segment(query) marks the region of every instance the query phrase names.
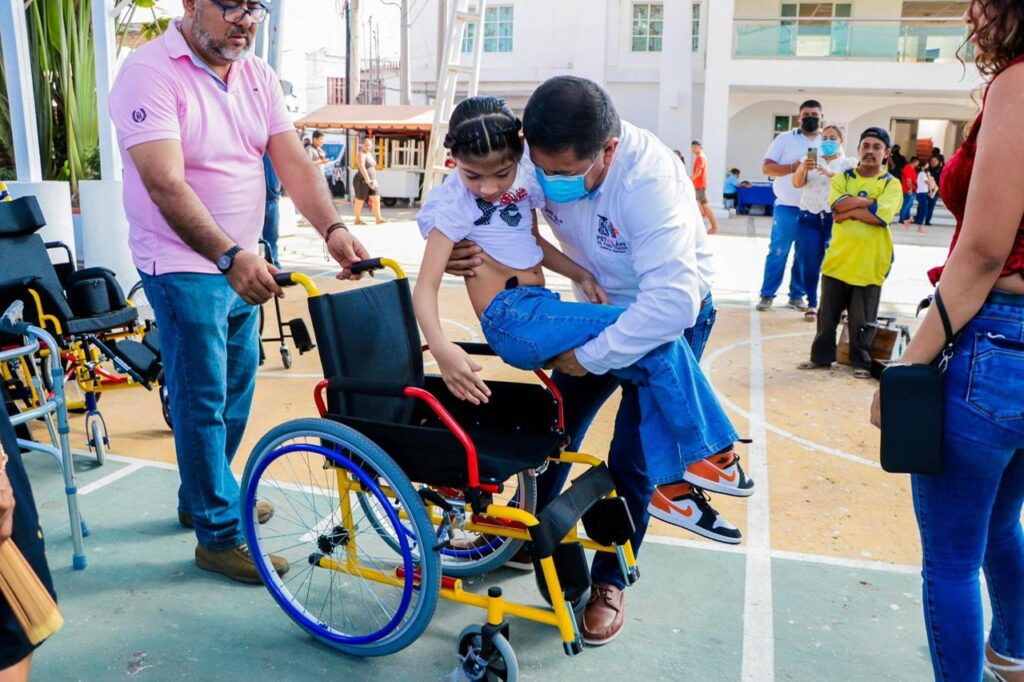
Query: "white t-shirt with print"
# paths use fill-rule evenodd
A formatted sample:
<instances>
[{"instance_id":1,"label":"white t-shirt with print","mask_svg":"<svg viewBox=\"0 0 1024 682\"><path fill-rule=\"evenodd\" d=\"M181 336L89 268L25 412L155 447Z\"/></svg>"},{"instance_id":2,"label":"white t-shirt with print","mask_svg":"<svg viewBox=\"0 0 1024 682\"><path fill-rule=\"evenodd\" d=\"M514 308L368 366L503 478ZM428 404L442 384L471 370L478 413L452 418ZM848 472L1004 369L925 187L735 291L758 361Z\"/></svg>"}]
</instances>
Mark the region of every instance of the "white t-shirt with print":
<instances>
[{"instance_id":1,"label":"white t-shirt with print","mask_svg":"<svg viewBox=\"0 0 1024 682\"><path fill-rule=\"evenodd\" d=\"M522 270L534 267L543 260L543 253L532 232L533 224L532 209L544 207L545 199L531 167L527 170L520 162L513 185L496 202L488 202L474 195L465 185L460 171L456 169L442 185L432 190L417 216L417 222L421 233L425 239L434 228L456 243L464 239L471 239L488 255L509 268Z\"/></svg>"},{"instance_id":2,"label":"white t-shirt with print","mask_svg":"<svg viewBox=\"0 0 1024 682\"><path fill-rule=\"evenodd\" d=\"M832 178L824 173L809 171L807 175L807 182L803 188L799 206L801 210L816 214L824 212L831 212L831 206L828 201ZM841 156L826 163L825 167L834 175L856 167L858 163L855 157Z\"/></svg>"},{"instance_id":3,"label":"white t-shirt with print","mask_svg":"<svg viewBox=\"0 0 1024 682\"><path fill-rule=\"evenodd\" d=\"M765 154L765 160L769 160L781 165L791 165L806 158L811 147L820 151L820 145L823 139L820 131L812 138L806 137L798 127L776 137ZM773 186L777 205L799 207L801 195L801 189L795 187L792 182L792 173L774 178Z\"/></svg>"}]
</instances>

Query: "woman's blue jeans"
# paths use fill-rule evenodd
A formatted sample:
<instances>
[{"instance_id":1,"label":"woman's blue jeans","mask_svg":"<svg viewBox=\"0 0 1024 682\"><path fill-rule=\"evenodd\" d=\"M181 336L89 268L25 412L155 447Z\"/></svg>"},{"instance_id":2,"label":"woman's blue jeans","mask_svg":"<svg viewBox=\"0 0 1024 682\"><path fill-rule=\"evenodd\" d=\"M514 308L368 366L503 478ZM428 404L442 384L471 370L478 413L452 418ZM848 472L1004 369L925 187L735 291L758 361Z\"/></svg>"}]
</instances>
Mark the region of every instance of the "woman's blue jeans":
<instances>
[{"instance_id":1,"label":"woman's blue jeans","mask_svg":"<svg viewBox=\"0 0 1024 682\"><path fill-rule=\"evenodd\" d=\"M278 256L279 224L279 201L276 199L271 200L267 199L265 206L265 213L264 222L262 230L262 239L267 242L270 251L271 261L276 267L280 268L280 264Z\"/></svg>"},{"instance_id":2,"label":"woman's blue jeans","mask_svg":"<svg viewBox=\"0 0 1024 682\"><path fill-rule=\"evenodd\" d=\"M645 455L648 479L655 485L679 481L688 465L717 453L738 437L701 370L688 343L682 338L653 350L630 367L612 370L614 376L637 386L641 413L640 440ZM568 350L575 349L597 336L616 321L625 309L611 306L561 301L558 295L544 288L527 286L507 289L496 296L482 316L481 325L488 343L506 363L524 370L539 370L550 359Z\"/></svg>"},{"instance_id":3,"label":"woman's blue jeans","mask_svg":"<svg viewBox=\"0 0 1024 682\"><path fill-rule=\"evenodd\" d=\"M917 193L917 209L914 220L915 224L921 225L930 220L929 215L931 201L927 193Z\"/></svg>"},{"instance_id":4,"label":"woman's blue jeans","mask_svg":"<svg viewBox=\"0 0 1024 682\"><path fill-rule=\"evenodd\" d=\"M981 680L983 666L984 628L979 572L983 568L993 613L989 641L995 652L1010 658L1024 658L1024 532L1020 521L1024 497L1024 307L987 303L962 331L945 375L944 460L941 475L912 477L914 504L923 546L924 612L935 677L940 681Z\"/></svg>"},{"instance_id":5,"label":"woman's blue jeans","mask_svg":"<svg viewBox=\"0 0 1024 682\"><path fill-rule=\"evenodd\" d=\"M808 308L818 308L818 292L821 269L825 253L832 233L833 217L831 212L812 213L802 210L799 219L799 229L796 253L800 283L807 294Z\"/></svg>"},{"instance_id":6,"label":"woman's blue jeans","mask_svg":"<svg viewBox=\"0 0 1024 682\"><path fill-rule=\"evenodd\" d=\"M152 276L140 272L145 292L155 314L174 427L174 438L181 483L179 490L179 510L191 512L198 542L214 552L241 545L239 486L229 466L241 442L250 411L258 362L257 308L243 302L222 274L176 273Z\"/></svg>"}]
</instances>

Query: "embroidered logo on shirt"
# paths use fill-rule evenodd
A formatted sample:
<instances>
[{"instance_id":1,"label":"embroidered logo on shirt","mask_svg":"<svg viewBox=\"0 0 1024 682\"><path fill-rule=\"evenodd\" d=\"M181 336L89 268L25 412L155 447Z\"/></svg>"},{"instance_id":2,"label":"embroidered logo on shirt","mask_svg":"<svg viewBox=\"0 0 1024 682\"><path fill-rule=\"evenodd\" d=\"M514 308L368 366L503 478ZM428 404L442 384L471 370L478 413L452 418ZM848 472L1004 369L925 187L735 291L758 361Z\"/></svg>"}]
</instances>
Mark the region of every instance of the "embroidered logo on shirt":
<instances>
[{"instance_id":1,"label":"embroidered logo on shirt","mask_svg":"<svg viewBox=\"0 0 1024 682\"><path fill-rule=\"evenodd\" d=\"M477 197L476 204L482 213L481 217L474 221L474 225L479 226L486 225L490 225L494 214L497 212L501 220L507 225L514 228L518 226L522 220L522 215L518 206L516 203L505 203L503 208L499 211L499 206L491 203ZM507 196L513 196L511 193L507 192L500 198L503 199ZM526 190L521 190L524 194ZM501 199L498 204L502 204ZM516 201L513 197L512 201Z\"/></svg>"},{"instance_id":2,"label":"embroidered logo on shirt","mask_svg":"<svg viewBox=\"0 0 1024 682\"><path fill-rule=\"evenodd\" d=\"M611 221L605 216L598 215L599 221L597 240L598 247L613 253L621 254L628 252L628 245L626 241L620 238L621 234Z\"/></svg>"},{"instance_id":3,"label":"embroidered logo on shirt","mask_svg":"<svg viewBox=\"0 0 1024 682\"><path fill-rule=\"evenodd\" d=\"M141 123L145 121L147 117L147 114L144 108L137 108L132 113L132 117L133 121L137 123Z\"/></svg>"}]
</instances>

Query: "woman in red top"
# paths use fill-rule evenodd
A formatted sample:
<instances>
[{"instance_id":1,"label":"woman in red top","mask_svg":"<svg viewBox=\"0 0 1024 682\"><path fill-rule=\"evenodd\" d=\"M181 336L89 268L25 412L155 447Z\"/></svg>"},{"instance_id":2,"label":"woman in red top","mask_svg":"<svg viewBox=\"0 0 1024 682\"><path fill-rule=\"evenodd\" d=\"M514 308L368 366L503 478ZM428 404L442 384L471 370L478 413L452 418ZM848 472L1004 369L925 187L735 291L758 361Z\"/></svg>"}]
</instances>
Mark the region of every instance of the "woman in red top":
<instances>
[{"instance_id":1,"label":"woman in red top","mask_svg":"<svg viewBox=\"0 0 1024 682\"><path fill-rule=\"evenodd\" d=\"M899 219L902 223L905 230L909 230L909 222L912 208L917 190L918 167L919 158L913 155L901 170L901 181L904 198L904 202L900 214Z\"/></svg>"},{"instance_id":2,"label":"woman in red top","mask_svg":"<svg viewBox=\"0 0 1024 682\"><path fill-rule=\"evenodd\" d=\"M948 163L942 176L942 197L958 221L947 264L929 273L939 287L958 341L944 374L945 417L943 472L939 475L912 477L915 510L922 539L925 619L936 680L981 680L983 665L1005 682L1024 681L1024 532L1020 523L1024 496L1024 166L1024 121L1024 3L1019 0L972 0L966 15L979 69L988 81L982 110L961 150ZM933 305L905 354L904 363L935 362L945 342L940 315ZM993 615L987 644L978 569L984 569ZM872 423L880 425L878 393L872 407Z\"/></svg>"}]
</instances>

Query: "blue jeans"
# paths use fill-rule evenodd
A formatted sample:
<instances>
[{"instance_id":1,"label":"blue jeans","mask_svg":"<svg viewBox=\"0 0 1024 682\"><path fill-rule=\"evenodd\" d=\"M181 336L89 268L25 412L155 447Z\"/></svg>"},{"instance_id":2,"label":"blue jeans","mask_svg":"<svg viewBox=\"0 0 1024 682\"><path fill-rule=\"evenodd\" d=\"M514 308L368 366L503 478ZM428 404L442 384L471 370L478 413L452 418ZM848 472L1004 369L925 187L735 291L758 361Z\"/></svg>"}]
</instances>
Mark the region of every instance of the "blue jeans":
<instances>
[{"instance_id":1,"label":"blue jeans","mask_svg":"<svg viewBox=\"0 0 1024 682\"><path fill-rule=\"evenodd\" d=\"M1024 307L986 303L961 333L944 379L945 397L944 463L941 475L912 477L914 502L923 548L923 598L926 626L936 680L981 680L983 664L984 628L979 569L984 569L993 614L989 641L996 653L1013 658L1024 658L1024 535L1020 516L1024 503Z\"/></svg>"},{"instance_id":2,"label":"blue jeans","mask_svg":"<svg viewBox=\"0 0 1024 682\"><path fill-rule=\"evenodd\" d=\"M265 206L265 215L262 233L262 239L267 242L272 262L276 267L280 267L278 256L279 222L279 209L278 200L267 200Z\"/></svg>"},{"instance_id":3,"label":"blue jeans","mask_svg":"<svg viewBox=\"0 0 1024 682\"><path fill-rule=\"evenodd\" d=\"M642 417L641 442L646 456L648 477L657 485L681 480L686 466L714 454L737 437L685 340L681 338L654 349L631 366L610 371L618 378L637 386ZM481 317L482 330L489 344L506 363L524 370L541 369L547 361L568 350L578 348L597 336L616 321L626 308L595 304L561 301L558 295L542 287L524 286L504 290L495 297Z\"/></svg>"},{"instance_id":4,"label":"blue jeans","mask_svg":"<svg viewBox=\"0 0 1024 682\"><path fill-rule=\"evenodd\" d=\"M188 273L176 273L152 276L140 272L145 291L156 318L169 397L181 484L179 490L179 510L191 513L199 543L214 552L241 545L239 487L229 466L241 442L250 410L258 361L257 308L246 303L237 295L223 275Z\"/></svg>"},{"instance_id":5,"label":"blue jeans","mask_svg":"<svg viewBox=\"0 0 1024 682\"><path fill-rule=\"evenodd\" d=\"M931 224L936 206L940 198L938 193L934 194L936 195L928 197L928 207L927 214L925 222L928 226Z\"/></svg>"},{"instance_id":6,"label":"blue jeans","mask_svg":"<svg viewBox=\"0 0 1024 682\"><path fill-rule=\"evenodd\" d=\"M927 193L917 193L917 209L914 220L915 224L922 225L928 220L928 216L930 201L930 199Z\"/></svg>"},{"instance_id":7,"label":"blue jeans","mask_svg":"<svg viewBox=\"0 0 1024 682\"><path fill-rule=\"evenodd\" d=\"M790 251L798 236L800 208L776 204L774 211L769 250L766 258L764 276L760 296L773 299L781 285ZM802 300L806 293L801 286L799 277L797 260L795 257L790 274L790 300Z\"/></svg>"},{"instance_id":8,"label":"blue jeans","mask_svg":"<svg viewBox=\"0 0 1024 682\"><path fill-rule=\"evenodd\" d=\"M807 293L807 303L810 308L818 308L818 287L822 263L832 232L833 217L831 212L813 213L802 211L799 218L799 231L797 240L796 261L798 268L800 286Z\"/></svg>"},{"instance_id":9,"label":"blue jeans","mask_svg":"<svg viewBox=\"0 0 1024 682\"><path fill-rule=\"evenodd\" d=\"M906 222L910 220L912 210L914 203L915 195L912 191L908 193L904 193L904 199L899 218L899 222Z\"/></svg>"},{"instance_id":10,"label":"blue jeans","mask_svg":"<svg viewBox=\"0 0 1024 682\"><path fill-rule=\"evenodd\" d=\"M611 374L574 377L554 371L553 378L563 397L566 429L570 437L569 451L578 451L593 420L603 405L621 385L622 393L608 456L608 466L616 485L617 494L625 500L637 529L630 541L634 552L639 552L649 523L648 505L655 488L647 469L647 460L640 434L642 418L638 387ZM538 479L538 509L542 509L555 499L564 487L571 467L563 464L551 464ZM686 332L687 341L692 339L694 359L698 360L715 320L715 309L709 294L694 326ZM611 584L623 590L625 584L616 556L600 552L595 555L592 565L593 581Z\"/></svg>"}]
</instances>

